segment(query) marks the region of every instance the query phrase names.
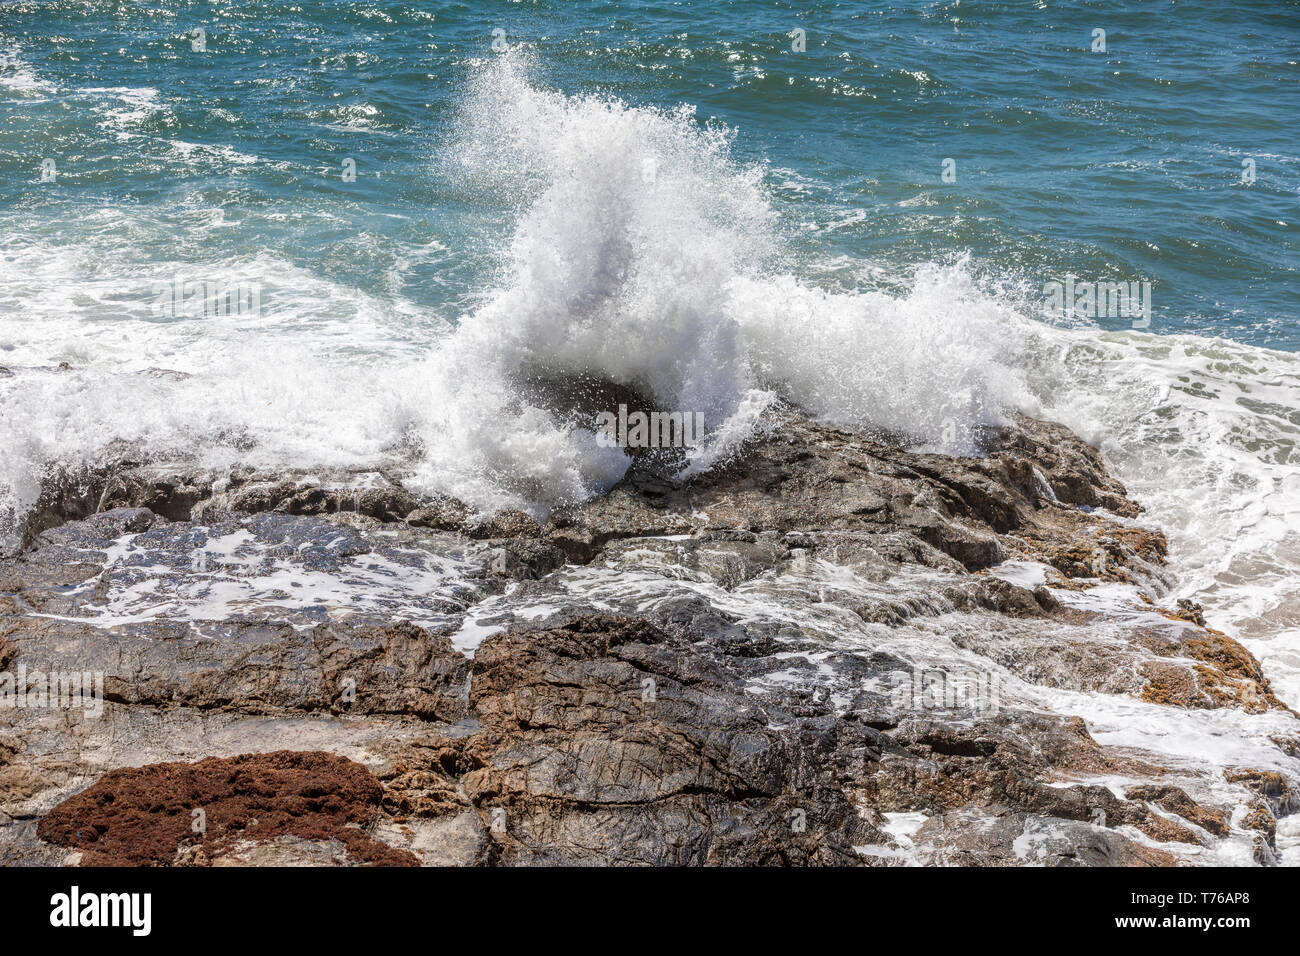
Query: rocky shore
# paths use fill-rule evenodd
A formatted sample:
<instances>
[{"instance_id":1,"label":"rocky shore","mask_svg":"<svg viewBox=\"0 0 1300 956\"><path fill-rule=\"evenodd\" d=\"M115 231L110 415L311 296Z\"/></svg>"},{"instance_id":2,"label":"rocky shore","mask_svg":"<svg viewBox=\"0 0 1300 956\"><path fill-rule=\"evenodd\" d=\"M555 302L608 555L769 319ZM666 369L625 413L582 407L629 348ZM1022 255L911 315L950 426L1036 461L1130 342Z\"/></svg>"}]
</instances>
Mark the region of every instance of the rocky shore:
<instances>
[{"instance_id":1,"label":"rocky shore","mask_svg":"<svg viewBox=\"0 0 1300 956\"><path fill-rule=\"evenodd\" d=\"M206 473L190 465L124 452L112 465L51 474L13 552L0 560L0 673L101 675L101 708L0 704L0 864L376 864L1169 865L1236 859L1276 862L1276 820L1299 808L1300 723L1241 644L1205 625L1195 605L1167 606L1166 544L1091 448L1061 426L1022 418L986 438L983 458L924 455L815 423L789 408L771 415L767 434L730 463L681 485L646 459L609 493L537 521L521 511L479 515L455 500L421 498L403 487L400 465L336 474ZM1228 735L1232 752L1204 746Z\"/></svg>"}]
</instances>

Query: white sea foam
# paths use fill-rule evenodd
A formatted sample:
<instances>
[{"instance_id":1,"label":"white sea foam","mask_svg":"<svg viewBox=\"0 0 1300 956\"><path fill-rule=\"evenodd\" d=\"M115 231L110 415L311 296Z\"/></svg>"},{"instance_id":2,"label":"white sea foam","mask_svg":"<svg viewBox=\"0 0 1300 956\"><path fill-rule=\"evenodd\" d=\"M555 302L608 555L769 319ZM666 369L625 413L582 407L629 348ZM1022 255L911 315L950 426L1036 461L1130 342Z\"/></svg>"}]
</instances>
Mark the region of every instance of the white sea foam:
<instances>
[{"instance_id":1,"label":"white sea foam","mask_svg":"<svg viewBox=\"0 0 1300 956\"><path fill-rule=\"evenodd\" d=\"M94 101L93 110L104 118L100 125L121 137L128 136L145 121L159 114L169 114L168 108L161 102L159 90L149 87L89 87L78 91L78 95L90 98Z\"/></svg>"},{"instance_id":2,"label":"white sea foam","mask_svg":"<svg viewBox=\"0 0 1300 956\"><path fill-rule=\"evenodd\" d=\"M820 292L781 272L780 234L763 190L763 169L733 162L727 130L696 122L691 110L662 111L591 96L570 97L534 86L524 63L505 57L481 73L466 101L464 135L453 151L463 179L500 195L521 197L518 225L504 253L498 288L429 359L429 405L448 412L427 422L427 481L487 508L505 504L537 510L598 493L622 475L626 461L617 451L598 447L590 423L562 421L519 400L513 382L533 374L591 376L638 387L665 407L703 414L710 438L691 453L690 472L706 469L751 436L765 406L782 397L832 421L880 429L951 451L970 450L977 429L1000 421L1000 408L1021 398L997 361L1014 319L957 272L927 269L908 297Z\"/></svg>"},{"instance_id":3,"label":"white sea foam","mask_svg":"<svg viewBox=\"0 0 1300 956\"><path fill-rule=\"evenodd\" d=\"M653 110L593 96L565 96L530 81L527 65L503 56L485 67L466 98L461 138L449 151L464 182L518 200L517 221L482 303L443 334L443 318L402 299L400 274L381 298L264 254L205 265L135 255L135 243L158 226L144 212L115 207L82 216L83 244L56 232L8 234L0 248L0 362L14 373L0 379L0 522L30 507L46 464L96 460L115 438L188 449L213 468L240 462L270 467L372 464L397 446L422 448L412 465L419 490L450 492L485 510L513 504L536 512L601 491L622 476L627 462L619 450L600 447L588 423L567 421L521 398L516 383L531 374L605 377L651 392L663 407L703 412L710 436L692 455L691 470L706 469L748 437L766 405L782 397L831 422L885 431L923 447L963 452L1010 408L1060 420L1100 447L1113 470L1169 536L1177 596L1202 602L1210 622L1239 637L1259 656L1285 701L1300 702L1300 360L1298 356L1200 337L1045 326L976 281L962 263L919 269L900 292L828 291L801 280L783 253L782 230L765 198L765 170L733 161L728 132L680 110ZM151 312L150 282L264 280L264 314L223 320L161 319ZM150 91L109 91L123 130L163 108ZM1057 702L1119 732L1130 717L1081 697ZM196 212L183 232L229 228ZM178 369L189 377L159 377L151 368Z\"/></svg>"},{"instance_id":4,"label":"white sea foam","mask_svg":"<svg viewBox=\"0 0 1300 956\"><path fill-rule=\"evenodd\" d=\"M1169 599L1187 597L1204 605L1208 622L1241 639L1263 662L1281 697L1293 704L1300 699L1300 452L1300 356L1195 336L1059 330L1038 326L1028 329L1013 365L1035 402L1025 410L1064 422L1101 449L1110 466L1146 510L1142 520L1162 529L1170 540L1170 558L1179 580Z\"/></svg>"},{"instance_id":5,"label":"white sea foam","mask_svg":"<svg viewBox=\"0 0 1300 956\"><path fill-rule=\"evenodd\" d=\"M590 422L569 422L519 399L517 381L533 374L594 376L641 388L665 407L703 414L709 439L691 452L690 472L705 470L749 438L764 409L779 396L838 423L878 428L939 449L968 451L973 433L1023 397L997 358L1019 320L993 298L981 297L962 270L923 270L910 295L832 294L806 286L783 271L780 236L763 188L764 169L734 163L727 129L696 122L690 110L661 111L590 96L568 97L530 83L526 65L505 56L484 69L466 97L462 139L452 148L463 181L519 199L518 224L503 252L496 287L450 336L423 341L424 361L413 361L409 328L436 321L274 260L228 261L206 266L135 260L131 241L157 225L116 207L82 217L85 246L16 236L2 253L12 277L0 287L0 353L20 373L5 386L7 447L20 449L0 474L15 514L32 501L39 462L91 459L114 437L176 444L237 430L249 456L267 465L350 463L414 436L428 449L416 483L452 493L485 510L511 505L538 512L600 492L621 477L628 461L618 449L600 448ZM152 282L264 280L265 315L218 322L160 321L150 311ZM131 123L162 109L153 90L103 89L104 99L131 107ZM195 378L165 385L128 374L157 366L193 373ZM67 361L73 373L26 371ZM206 232L225 223L195 219L187 228ZM202 449L213 462L231 457L214 448ZM116 243L120 256L103 256L105 243Z\"/></svg>"},{"instance_id":6,"label":"white sea foam","mask_svg":"<svg viewBox=\"0 0 1300 956\"><path fill-rule=\"evenodd\" d=\"M0 88L25 97L40 96L54 92L56 86L40 78L22 58L21 49L14 44L0 50Z\"/></svg>"}]
</instances>

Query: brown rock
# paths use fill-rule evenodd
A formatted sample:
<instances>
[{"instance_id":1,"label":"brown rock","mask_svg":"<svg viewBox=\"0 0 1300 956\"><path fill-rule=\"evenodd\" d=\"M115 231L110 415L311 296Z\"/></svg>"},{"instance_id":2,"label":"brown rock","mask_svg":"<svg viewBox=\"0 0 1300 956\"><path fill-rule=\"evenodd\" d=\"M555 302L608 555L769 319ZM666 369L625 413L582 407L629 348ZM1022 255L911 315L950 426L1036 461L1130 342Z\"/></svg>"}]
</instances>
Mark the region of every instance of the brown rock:
<instances>
[{"instance_id":1,"label":"brown rock","mask_svg":"<svg viewBox=\"0 0 1300 956\"><path fill-rule=\"evenodd\" d=\"M382 792L375 778L363 766L328 753L279 751L225 759L211 758L192 764L166 763L111 771L82 793L63 802L43 818L37 832L46 841L81 850L83 865L157 865L171 863L185 846L198 844L209 859L227 849L235 840L266 842L288 834L309 840L338 840L355 861L381 865L415 865L415 857L378 842L356 827L374 822Z\"/></svg>"}]
</instances>

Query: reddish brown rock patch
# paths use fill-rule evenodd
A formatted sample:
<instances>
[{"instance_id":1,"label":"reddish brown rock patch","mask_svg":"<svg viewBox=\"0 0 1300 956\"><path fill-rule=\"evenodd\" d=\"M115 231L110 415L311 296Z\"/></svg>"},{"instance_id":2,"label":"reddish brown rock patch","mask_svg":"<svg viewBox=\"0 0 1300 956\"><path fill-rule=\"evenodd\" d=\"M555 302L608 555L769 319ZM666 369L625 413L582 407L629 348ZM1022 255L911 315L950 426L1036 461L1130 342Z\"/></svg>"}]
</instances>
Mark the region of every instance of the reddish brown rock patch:
<instances>
[{"instance_id":1,"label":"reddish brown rock patch","mask_svg":"<svg viewBox=\"0 0 1300 956\"><path fill-rule=\"evenodd\" d=\"M38 825L38 835L48 842L83 850L82 865L169 865L183 846L200 845L209 859L237 840L268 841L285 834L311 840L339 840L353 861L377 865L416 865L415 857L371 838L359 828L376 818L382 794L379 783L364 766L330 753L279 751L202 760L196 763L163 763L111 771L87 790L59 804ZM192 832L195 809L206 814L206 835Z\"/></svg>"}]
</instances>

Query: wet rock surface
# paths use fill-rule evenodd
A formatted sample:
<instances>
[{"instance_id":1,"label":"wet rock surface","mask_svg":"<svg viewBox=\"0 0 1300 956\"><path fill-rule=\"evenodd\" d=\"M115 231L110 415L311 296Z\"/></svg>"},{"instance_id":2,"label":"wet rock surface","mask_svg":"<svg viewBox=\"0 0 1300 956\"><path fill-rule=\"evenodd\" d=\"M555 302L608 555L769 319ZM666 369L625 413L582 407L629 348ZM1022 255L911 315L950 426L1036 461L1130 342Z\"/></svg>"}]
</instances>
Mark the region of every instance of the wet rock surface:
<instances>
[{"instance_id":1,"label":"wet rock surface","mask_svg":"<svg viewBox=\"0 0 1300 956\"><path fill-rule=\"evenodd\" d=\"M1093 450L1062 427L1022 418L992 436L981 459L913 453L815 423L787 409L738 460L680 484L641 462L609 493L539 521L519 511L482 515L458 502L409 493L394 468L327 475L226 474L131 460L51 478L26 526L24 547L0 561L0 671L10 676L10 697L0 697L0 863L278 864L1017 865L1149 865L1278 859L1277 822L1297 809L1297 720L1247 650L1187 608L1165 608L1165 545ZM1227 734L1242 742L1230 768L1207 759L1197 741ZM57 702L56 678L76 674L101 692Z\"/></svg>"}]
</instances>

